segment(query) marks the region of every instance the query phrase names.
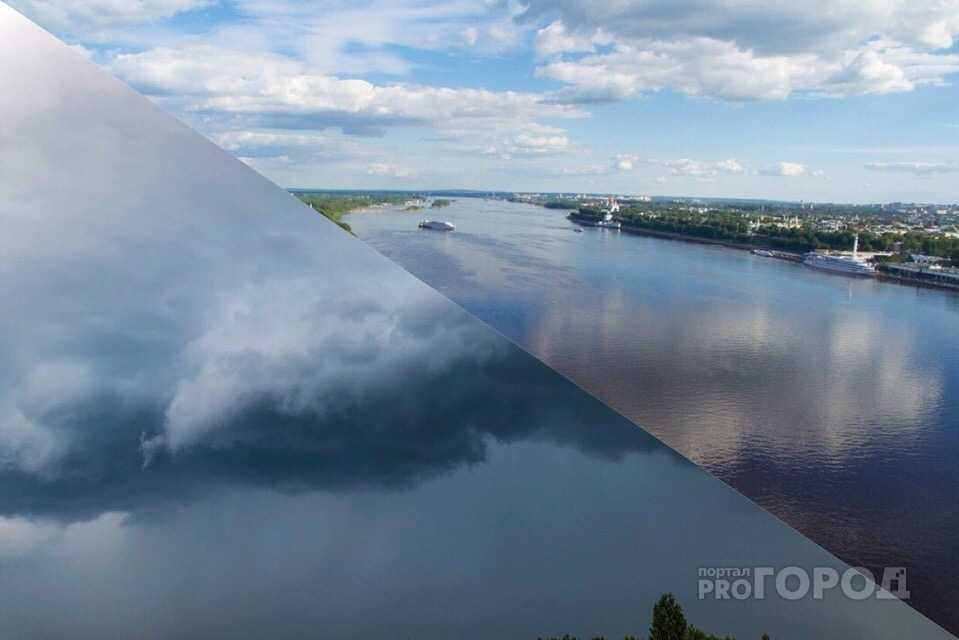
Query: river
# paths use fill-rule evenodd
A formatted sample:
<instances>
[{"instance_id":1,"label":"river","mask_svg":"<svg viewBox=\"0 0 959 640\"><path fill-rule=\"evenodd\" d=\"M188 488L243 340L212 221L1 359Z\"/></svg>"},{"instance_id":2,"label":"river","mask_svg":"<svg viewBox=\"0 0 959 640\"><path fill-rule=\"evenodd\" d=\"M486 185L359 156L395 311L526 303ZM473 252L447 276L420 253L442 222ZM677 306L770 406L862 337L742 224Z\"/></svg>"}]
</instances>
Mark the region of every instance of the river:
<instances>
[{"instance_id":1,"label":"river","mask_svg":"<svg viewBox=\"0 0 959 640\"><path fill-rule=\"evenodd\" d=\"M592 228L577 233L561 211L493 200L460 199L445 209L405 213L394 209L352 214L345 219L364 241L670 445L847 562L881 572L883 567L906 567L912 605L956 634L959 627L959 363L959 296L813 271L803 266L726 248L651 238ZM455 232L422 231L415 225L425 216L454 222Z\"/></svg>"}]
</instances>

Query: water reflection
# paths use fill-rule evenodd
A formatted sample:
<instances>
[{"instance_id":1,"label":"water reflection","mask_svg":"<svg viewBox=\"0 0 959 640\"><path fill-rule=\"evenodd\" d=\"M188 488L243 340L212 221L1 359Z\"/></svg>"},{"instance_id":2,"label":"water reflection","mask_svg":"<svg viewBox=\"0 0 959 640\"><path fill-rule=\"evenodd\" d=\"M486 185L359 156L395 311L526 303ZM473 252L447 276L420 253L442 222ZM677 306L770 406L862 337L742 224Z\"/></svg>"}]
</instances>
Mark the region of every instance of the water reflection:
<instances>
[{"instance_id":1,"label":"water reflection","mask_svg":"<svg viewBox=\"0 0 959 640\"><path fill-rule=\"evenodd\" d=\"M917 365L915 335L903 331L895 341L885 341L883 335L890 329L864 313L846 313L839 321L790 327L767 308L721 308L698 314L629 304L619 294L600 305L541 316L528 328L530 350L569 374L589 375L590 363L601 361L601 370L594 375L597 395L636 418L694 460L717 470L736 462L747 448L794 453L797 448L837 464L895 436L897 450L905 452L912 448L911 438L921 438L928 429L929 413L940 405L944 384L941 370ZM581 348L573 347L573 336L586 336ZM810 332L819 332L819 337L811 341ZM798 451L788 458L800 459Z\"/></svg>"},{"instance_id":2,"label":"water reflection","mask_svg":"<svg viewBox=\"0 0 959 640\"><path fill-rule=\"evenodd\" d=\"M955 324L955 297L812 272L795 265L719 248L668 242L594 230L575 235L560 213L521 205L463 200L447 210L458 231L438 246L429 235L404 235L404 214L356 214L350 221L362 238L581 385L847 561L875 569L906 564L915 578L913 605L959 630L959 586L955 579L959 558L959 514L953 506L959 498L959 422L959 338L945 329ZM466 273L465 280L433 277L434 253Z\"/></svg>"}]
</instances>

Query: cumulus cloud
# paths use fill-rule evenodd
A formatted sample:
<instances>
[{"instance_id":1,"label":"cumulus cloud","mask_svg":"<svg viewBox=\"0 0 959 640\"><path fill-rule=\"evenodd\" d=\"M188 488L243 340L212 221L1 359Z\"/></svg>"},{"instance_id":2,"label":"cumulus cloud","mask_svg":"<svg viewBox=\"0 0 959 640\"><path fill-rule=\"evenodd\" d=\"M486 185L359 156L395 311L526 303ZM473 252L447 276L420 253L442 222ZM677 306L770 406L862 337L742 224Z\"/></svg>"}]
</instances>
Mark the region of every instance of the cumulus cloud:
<instances>
[{"instance_id":1,"label":"cumulus cloud","mask_svg":"<svg viewBox=\"0 0 959 640\"><path fill-rule=\"evenodd\" d=\"M759 171L760 175L768 176L787 177L795 177L805 174L805 168L802 164L791 162L781 162Z\"/></svg>"},{"instance_id":2,"label":"cumulus cloud","mask_svg":"<svg viewBox=\"0 0 959 640\"><path fill-rule=\"evenodd\" d=\"M368 158L372 152L354 141L312 134L286 133L272 133L240 130L214 134L212 138L218 145L242 159L269 158L283 157L292 162L329 162Z\"/></svg>"},{"instance_id":3,"label":"cumulus cloud","mask_svg":"<svg viewBox=\"0 0 959 640\"><path fill-rule=\"evenodd\" d=\"M648 92L672 90L699 97L711 97L731 101L784 98L796 93L836 96L878 94L910 90L921 84L942 84L948 75L959 72L959 56L949 51L959 30L959 5L953 2L891 2L864 6L850 0L821 0L812 3L772 4L755 0L733 3L711 3L689 0L668 6L655 3L586 2L582 0L531 0L520 19L534 23L548 16L553 20L538 32L533 44L541 56L554 58L539 68L539 74L570 85L560 96L585 102L617 100ZM608 46L612 50L596 54L598 45Z\"/></svg>"},{"instance_id":4,"label":"cumulus cloud","mask_svg":"<svg viewBox=\"0 0 959 640\"><path fill-rule=\"evenodd\" d=\"M790 61L784 58L762 58L740 50L734 44L702 38L679 42L658 42L649 47L619 44L613 52L550 62L537 69L537 74L570 85L556 93L557 100L575 103L588 103L621 100L645 93L672 89L696 97L717 97L731 101L786 98L791 90Z\"/></svg>"},{"instance_id":5,"label":"cumulus cloud","mask_svg":"<svg viewBox=\"0 0 959 640\"><path fill-rule=\"evenodd\" d=\"M519 134L513 139L512 144L515 149L536 153L554 152L561 151L567 148L569 141L566 136L535 136L524 134Z\"/></svg>"},{"instance_id":6,"label":"cumulus cloud","mask_svg":"<svg viewBox=\"0 0 959 640\"><path fill-rule=\"evenodd\" d=\"M712 163L686 158L661 161L650 161L666 168L669 174L690 177L699 181L714 181L719 174L743 172L743 166L734 158Z\"/></svg>"},{"instance_id":7,"label":"cumulus cloud","mask_svg":"<svg viewBox=\"0 0 959 640\"><path fill-rule=\"evenodd\" d=\"M387 176L397 178L416 178L418 174L416 170L410 167L396 165L383 163L372 163L367 165L367 173L371 175Z\"/></svg>"},{"instance_id":8,"label":"cumulus cloud","mask_svg":"<svg viewBox=\"0 0 959 640\"><path fill-rule=\"evenodd\" d=\"M901 66L884 61L878 52L870 49L859 53L838 72L829 79L828 93L850 93L854 94L885 93L911 90L916 85L907 76L906 71Z\"/></svg>"},{"instance_id":9,"label":"cumulus cloud","mask_svg":"<svg viewBox=\"0 0 959 640\"><path fill-rule=\"evenodd\" d=\"M528 127L528 132L504 136L476 129L456 130L449 138L457 139L464 143L460 149L469 154L479 153L489 156L497 156L503 159L543 157L566 153L571 146L568 136L558 135L561 131L550 127L534 127Z\"/></svg>"},{"instance_id":10,"label":"cumulus cloud","mask_svg":"<svg viewBox=\"0 0 959 640\"><path fill-rule=\"evenodd\" d=\"M743 171L743 167L737 160L733 159L726 159L728 160L721 161L717 163L717 167L723 171L734 172L739 172Z\"/></svg>"},{"instance_id":11,"label":"cumulus cloud","mask_svg":"<svg viewBox=\"0 0 959 640\"><path fill-rule=\"evenodd\" d=\"M459 89L400 84L381 86L362 80L339 78L315 72L297 60L278 55L256 56L232 50L201 45L185 49L156 49L143 53L118 55L110 67L118 76L162 102L173 101L189 111L247 118L251 123L283 129L317 129L338 128L348 133L363 135L381 135L387 126L429 124L444 127L475 127L520 129L541 119L583 117L585 113L573 107L547 103L536 93L496 92L480 89Z\"/></svg>"},{"instance_id":12,"label":"cumulus cloud","mask_svg":"<svg viewBox=\"0 0 959 640\"><path fill-rule=\"evenodd\" d=\"M872 162L865 165L868 170L909 173L916 175L926 175L942 173L959 173L959 163L953 162Z\"/></svg>"},{"instance_id":13,"label":"cumulus cloud","mask_svg":"<svg viewBox=\"0 0 959 640\"><path fill-rule=\"evenodd\" d=\"M537 31L533 41L534 50L538 56L543 57L566 53L593 52L598 46L612 43L612 38L601 29L597 29L590 34L569 33L562 21L555 21L548 26Z\"/></svg>"},{"instance_id":14,"label":"cumulus cloud","mask_svg":"<svg viewBox=\"0 0 959 640\"><path fill-rule=\"evenodd\" d=\"M634 164L640 159L636 156L625 154L618 154L615 159L614 163L617 169L623 171L630 171L634 168Z\"/></svg>"}]
</instances>

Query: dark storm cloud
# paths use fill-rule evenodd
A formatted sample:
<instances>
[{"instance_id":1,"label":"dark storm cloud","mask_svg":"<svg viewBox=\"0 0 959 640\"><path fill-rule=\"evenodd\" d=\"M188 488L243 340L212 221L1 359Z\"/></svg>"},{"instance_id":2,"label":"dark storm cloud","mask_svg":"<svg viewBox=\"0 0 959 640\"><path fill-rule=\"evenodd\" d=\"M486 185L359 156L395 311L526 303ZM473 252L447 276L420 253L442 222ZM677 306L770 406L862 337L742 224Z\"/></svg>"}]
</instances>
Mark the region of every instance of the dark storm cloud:
<instances>
[{"instance_id":1,"label":"dark storm cloud","mask_svg":"<svg viewBox=\"0 0 959 640\"><path fill-rule=\"evenodd\" d=\"M161 402L134 404L112 393L92 393L36 419L68 443L66 451L39 474L13 468L0 473L0 513L46 515L68 519L89 517L105 511L131 510L165 501L189 501L220 485L241 483L293 492L305 490L405 489L462 465L484 462L490 441L549 440L574 447L605 459L620 460L627 452L652 451L660 445L654 439L512 345L495 359L484 361L468 353L454 359L444 371L431 374L424 370L387 371L392 380L358 399L345 397L322 408L291 409L286 387L278 393L264 392L246 402L213 432L173 451L160 447L145 466L140 436L162 434L168 421ZM448 311L466 316L444 304Z\"/></svg>"},{"instance_id":2,"label":"dark storm cloud","mask_svg":"<svg viewBox=\"0 0 959 640\"><path fill-rule=\"evenodd\" d=\"M2 247L0 375L0 513L82 517L170 500L188 500L214 486L237 482L288 490L405 489L462 465L483 462L490 441L551 440L611 459L656 447L654 440L448 301L214 147L63 46L41 60L18 61L41 37L30 25L5 23L0 52L12 62L0 91L3 141L0 156Z\"/></svg>"}]
</instances>

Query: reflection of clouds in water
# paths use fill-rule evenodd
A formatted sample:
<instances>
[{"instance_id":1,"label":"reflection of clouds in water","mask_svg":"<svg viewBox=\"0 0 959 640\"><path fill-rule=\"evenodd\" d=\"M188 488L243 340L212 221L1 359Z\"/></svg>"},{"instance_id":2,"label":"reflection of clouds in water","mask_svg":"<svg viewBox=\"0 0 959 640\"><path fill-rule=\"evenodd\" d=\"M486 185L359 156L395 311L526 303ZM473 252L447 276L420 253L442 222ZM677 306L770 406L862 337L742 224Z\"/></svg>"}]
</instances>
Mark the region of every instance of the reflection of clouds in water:
<instances>
[{"instance_id":1,"label":"reflection of clouds in water","mask_svg":"<svg viewBox=\"0 0 959 640\"><path fill-rule=\"evenodd\" d=\"M365 246L162 113L63 46L38 60L33 51L49 49L45 36L18 20L0 23L0 53L8 61L0 88L4 141L0 154L0 192L13 194L0 205L3 315L0 324L0 513L54 514L70 519L90 517L107 510L131 510L153 501L189 498L201 488L232 480L297 490L405 487L460 465L484 461L489 442L547 438L610 458L656 446L652 439Z\"/></svg>"},{"instance_id":2,"label":"reflection of clouds in water","mask_svg":"<svg viewBox=\"0 0 959 640\"><path fill-rule=\"evenodd\" d=\"M788 451L801 447L829 459L842 460L864 445L895 438L897 448L903 445L901 438L921 427L927 412L939 402L944 383L938 371L922 368L915 361L915 335L906 331L894 341L883 340L877 322L864 312L847 311L830 317L781 318L764 307L715 304L699 314L662 313L662 309L627 304L614 292L586 311L563 309L542 315L536 328L528 331L531 351L694 459L710 466L732 464L747 450Z\"/></svg>"},{"instance_id":3,"label":"reflection of clouds in water","mask_svg":"<svg viewBox=\"0 0 959 640\"><path fill-rule=\"evenodd\" d=\"M649 607L665 589L676 593L692 620L748 639L771 627L789 637L942 637L898 602L851 603L836 590L820 601L787 602L771 593L763 600L736 602L697 599L697 568L722 561L734 566L762 565L839 566L838 562L692 466L677 466L661 455L643 456L641 464L610 465L567 448L529 442L511 446L492 445L489 465L459 470L401 495L360 491L347 496L313 491L292 496L234 486L209 494L206 499L145 518L106 514L95 520L48 529L43 544L0 558L5 580L0 586L0 616L16 611L8 627L13 633L33 626L47 633L18 633L16 637L49 636L52 627L71 629L70 637L98 638L129 635L131 627L165 637L364 637L492 638L529 637L555 629L594 630L615 638L649 627Z\"/></svg>"},{"instance_id":4,"label":"reflection of clouds in water","mask_svg":"<svg viewBox=\"0 0 959 640\"><path fill-rule=\"evenodd\" d=\"M830 352L823 364L828 370L824 388L828 393L823 405L828 419L825 423L836 428L832 435L837 448L855 447L863 443L862 430L870 431L887 423L895 423L901 427L898 435L906 435L920 427L929 409L939 403L944 387L940 372L926 368L922 370L915 362L915 333L906 330L891 340L883 334L878 322L865 313L850 314L832 323L828 341Z\"/></svg>"}]
</instances>

